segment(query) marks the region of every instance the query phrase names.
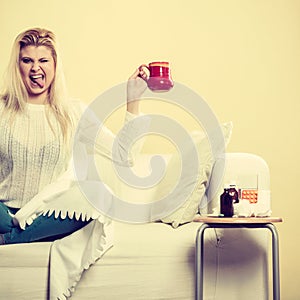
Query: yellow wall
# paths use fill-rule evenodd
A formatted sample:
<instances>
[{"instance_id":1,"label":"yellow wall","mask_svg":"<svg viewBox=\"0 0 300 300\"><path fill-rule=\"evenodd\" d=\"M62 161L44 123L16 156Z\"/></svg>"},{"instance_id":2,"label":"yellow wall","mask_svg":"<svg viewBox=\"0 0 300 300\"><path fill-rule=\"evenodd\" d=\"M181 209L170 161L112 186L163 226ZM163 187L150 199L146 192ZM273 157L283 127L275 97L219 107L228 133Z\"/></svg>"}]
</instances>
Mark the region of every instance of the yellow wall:
<instances>
[{"instance_id":1,"label":"yellow wall","mask_svg":"<svg viewBox=\"0 0 300 300\"><path fill-rule=\"evenodd\" d=\"M280 240L282 299L287 300L300 299L299 284L300 261L298 255L300 245L298 229L298 218L300 207L298 193L300 174L300 82L300 0L209 0L164 1L152 0L105 1L93 0L77 1L67 0L35 1L0 0L0 74L2 75L7 62L12 42L18 32L33 26L44 26L56 32L59 40L69 89L71 94L88 102L92 101L99 93L119 83L124 82L139 64L159 59L166 59L172 62L173 78L196 91L206 99L220 121L232 120L234 124L233 136L228 150L255 153L264 157L270 166L271 174L273 215L284 217L284 223L278 226Z\"/></svg>"}]
</instances>

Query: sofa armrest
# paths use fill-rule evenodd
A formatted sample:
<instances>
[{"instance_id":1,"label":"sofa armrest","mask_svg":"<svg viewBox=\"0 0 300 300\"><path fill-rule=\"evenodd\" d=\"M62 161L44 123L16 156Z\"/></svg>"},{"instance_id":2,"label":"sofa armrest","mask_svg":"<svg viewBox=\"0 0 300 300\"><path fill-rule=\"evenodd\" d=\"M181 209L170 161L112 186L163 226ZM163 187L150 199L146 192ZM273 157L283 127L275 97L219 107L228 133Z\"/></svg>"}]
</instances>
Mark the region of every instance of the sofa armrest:
<instances>
[{"instance_id":1,"label":"sofa armrest","mask_svg":"<svg viewBox=\"0 0 300 300\"><path fill-rule=\"evenodd\" d=\"M213 213L213 210L219 208L219 200L224 188L224 184L232 182L235 182L238 188L243 188L256 189L259 191L270 191L270 177L269 168L265 160L261 157L257 155L249 153L226 153L226 154L216 159L213 167L208 186L205 195L201 200L199 210L201 214Z\"/></svg>"}]
</instances>

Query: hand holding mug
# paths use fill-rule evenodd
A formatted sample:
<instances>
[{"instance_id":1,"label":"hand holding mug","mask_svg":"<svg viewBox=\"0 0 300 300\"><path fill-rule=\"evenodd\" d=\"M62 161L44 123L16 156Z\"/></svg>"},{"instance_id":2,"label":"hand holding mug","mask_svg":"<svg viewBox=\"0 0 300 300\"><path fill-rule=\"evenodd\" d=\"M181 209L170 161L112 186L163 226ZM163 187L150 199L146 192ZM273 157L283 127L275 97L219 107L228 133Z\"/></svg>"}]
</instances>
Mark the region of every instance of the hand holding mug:
<instances>
[{"instance_id":1,"label":"hand holding mug","mask_svg":"<svg viewBox=\"0 0 300 300\"><path fill-rule=\"evenodd\" d=\"M141 98L147 87L146 78L147 76L144 71L140 71L138 68L129 78L127 82L127 111L134 114L139 114L139 101L137 100L141 99Z\"/></svg>"},{"instance_id":2,"label":"hand holding mug","mask_svg":"<svg viewBox=\"0 0 300 300\"><path fill-rule=\"evenodd\" d=\"M144 64L139 67L140 73L142 73L141 77L147 82L148 88L154 92L166 92L170 90L173 86L174 84L171 77L170 71L169 62L152 62L148 65ZM145 71L146 69L149 74L149 76L145 77Z\"/></svg>"}]
</instances>

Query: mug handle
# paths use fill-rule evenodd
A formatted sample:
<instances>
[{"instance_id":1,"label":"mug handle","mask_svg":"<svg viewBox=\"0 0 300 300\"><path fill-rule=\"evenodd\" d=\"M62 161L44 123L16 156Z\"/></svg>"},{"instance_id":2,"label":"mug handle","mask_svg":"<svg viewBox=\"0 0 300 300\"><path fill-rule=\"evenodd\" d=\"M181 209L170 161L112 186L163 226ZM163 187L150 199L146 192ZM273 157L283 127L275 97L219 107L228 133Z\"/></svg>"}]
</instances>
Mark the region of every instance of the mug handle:
<instances>
[{"instance_id":1,"label":"mug handle","mask_svg":"<svg viewBox=\"0 0 300 300\"><path fill-rule=\"evenodd\" d=\"M138 69L141 71L145 69L143 68L147 69L148 73L147 71L148 75L147 73L147 79L145 80L148 80L150 76L150 70L148 65L144 64L140 65Z\"/></svg>"}]
</instances>

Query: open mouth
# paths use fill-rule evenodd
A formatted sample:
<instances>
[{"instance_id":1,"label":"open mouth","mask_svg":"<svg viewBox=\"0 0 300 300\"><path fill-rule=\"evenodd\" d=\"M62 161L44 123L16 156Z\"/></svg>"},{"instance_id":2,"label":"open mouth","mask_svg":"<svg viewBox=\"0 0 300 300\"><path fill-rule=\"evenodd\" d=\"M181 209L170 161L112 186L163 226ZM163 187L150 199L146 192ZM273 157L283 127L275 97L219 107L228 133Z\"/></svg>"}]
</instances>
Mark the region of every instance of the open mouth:
<instances>
[{"instance_id":1,"label":"open mouth","mask_svg":"<svg viewBox=\"0 0 300 300\"><path fill-rule=\"evenodd\" d=\"M44 86L44 78L45 76L41 74L37 74L39 75L30 75L29 77L32 82L37 85L41 88L45 87Z\"/></svg>"}]
</instances>

